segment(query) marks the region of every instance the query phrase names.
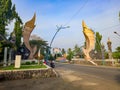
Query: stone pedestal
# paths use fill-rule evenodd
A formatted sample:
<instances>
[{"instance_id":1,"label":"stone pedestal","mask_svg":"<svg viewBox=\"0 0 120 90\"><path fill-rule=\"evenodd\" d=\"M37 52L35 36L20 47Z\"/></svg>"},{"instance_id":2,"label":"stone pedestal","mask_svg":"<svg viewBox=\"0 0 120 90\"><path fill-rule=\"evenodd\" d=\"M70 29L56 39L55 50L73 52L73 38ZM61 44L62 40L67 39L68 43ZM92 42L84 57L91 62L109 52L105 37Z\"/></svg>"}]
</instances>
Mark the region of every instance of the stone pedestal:
<instances>
[{"instance_id":1,"label":"stone pedestal","mask_svg":"<svg viewBox=\"0 0 120 90\"><path fill-rule=\"evenodd\" d=\"M15 62L15 68L20 68L21 64L21 55L16 55Z\"/></svg>"}]
</instances>

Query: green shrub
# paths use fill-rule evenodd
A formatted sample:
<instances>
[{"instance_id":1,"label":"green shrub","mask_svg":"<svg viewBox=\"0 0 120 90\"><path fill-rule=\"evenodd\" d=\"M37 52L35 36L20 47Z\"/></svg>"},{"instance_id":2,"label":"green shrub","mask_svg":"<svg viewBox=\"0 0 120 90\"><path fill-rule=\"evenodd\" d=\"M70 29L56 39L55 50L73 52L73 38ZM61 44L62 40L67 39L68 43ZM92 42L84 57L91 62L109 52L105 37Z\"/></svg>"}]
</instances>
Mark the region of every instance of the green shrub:
<instances>
[{"instance_id":1,"label":"green shrub","mask_svg":"<svg viewBox=\"0 0 120 90\"><path fill-rule=\"evenodd\" d=\"M43 61L40 61L40 65L43 65Z\"/></svg>"},{"instance_id":2,"label":"green shrub","mask_svg":"<svg viewBox=\"0 0 120 90\"><path fill-rule=\"evenodd\" d=\"M30 65L31 63L30 62L26 62L25 65Z\"/></svg>"},{"instance_id":3,"label":"green shrub","mask_svg":"<svg viewBox=\"0 0 120 90\"><path fill-rule=\"evenodd\" d=\"M36 64L36 62L34 61L32 61L31 64Z\"/></svg>"}]
</instances>

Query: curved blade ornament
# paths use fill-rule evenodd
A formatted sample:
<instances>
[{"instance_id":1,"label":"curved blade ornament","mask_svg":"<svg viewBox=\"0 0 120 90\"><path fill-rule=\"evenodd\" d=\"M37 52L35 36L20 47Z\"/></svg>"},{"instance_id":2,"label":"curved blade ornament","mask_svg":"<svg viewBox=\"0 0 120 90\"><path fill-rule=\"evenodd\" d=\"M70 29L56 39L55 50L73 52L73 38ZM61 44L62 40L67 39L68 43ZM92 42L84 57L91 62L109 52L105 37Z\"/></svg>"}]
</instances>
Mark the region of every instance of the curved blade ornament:
<instances>
[{"instance_id":1,"label":"curved blade ornament","mask_svg":"<svg viewBox=\"0 0 120 90\"><path fill-rule=\"evenodd\" d=\"M95 41L94 31L93 31L87 27L84 21L82 21L83 33L85 37L85 40L86 44L84 48L82 48L83 50L85 60L89 61L90 62L95 65L98 65L94 62L93 62L91 58L89 52L90 54L90 51L94 49Z\"/></svg>"},{"instance_id":2,"label":"curved blade ornament","mask_svg":"<svg viewBox=\"0 0 120 90\"><path fill-rule=\"evenodd\" d=\"M27 22L26 22L24 26L22 36L23 34L23 41L25 45L30 51L29 59L33 59L34 54L33 51L34 51L31 47L29 43L29 40L31 33L33 30L35 26L34 23L35 23L36 15L35 13L33 17L33 18Z\"/></svg>"}]
</instances>

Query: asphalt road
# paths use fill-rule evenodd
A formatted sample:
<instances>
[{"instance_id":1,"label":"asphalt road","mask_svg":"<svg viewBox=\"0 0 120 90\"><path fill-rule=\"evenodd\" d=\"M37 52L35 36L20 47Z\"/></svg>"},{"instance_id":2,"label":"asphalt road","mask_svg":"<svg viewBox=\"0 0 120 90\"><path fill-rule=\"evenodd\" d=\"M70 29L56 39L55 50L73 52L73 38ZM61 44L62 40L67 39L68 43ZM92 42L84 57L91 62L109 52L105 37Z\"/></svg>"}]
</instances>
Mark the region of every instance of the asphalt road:
<instances>
[{"instance_id":1,"label":"asphalt road","mask_svg":"<svg viewBox=\"0 0 120 90\"><path fill-rule=\"evenodd\" d=\"M105 79L103 80L108 80L112 82L116 82L116 83L120 84L120 68L109 67L101 66L91 66L76 64L70 64L56 63L56 68L59 68L57 69L61 68L67 70L71 70L77 72L79 74L83 74L91 76L98 78Z\"/></svg>"},{"instance_id":2,"label":"asphalt road","mask_svg":"<svg viewBox=\"0 0 120 90\"><path fill-rule=\"evenodd\" d=\"M16 80L8 81L4 81L0 82L0 90L120 90L120 69L118 68L113 68L94 66L89 66L79 65L71 64L55 63L56 67L53 69L58 73L59 77L49 78L30 79Z\"/></svg>"},{"instance_id":3,"label":"asphalt road","mask_svg":"<svg viewBox=\"0 0 120 90\"><path fill-rule=\"evenodd\" d=\"M83 90L120 90L120 68L107 67L103 66L88 66L77 64L79 65L75 64L68 64L56 63L56 71L60 73L64 73L63 74L59 74L64 77L66 71L67 74L68 71L72 73L68 73L67 75L70 76L68 75L73 75L69 77L72 78L72 76L74 76L73 79L76 75L76 78L79 78L77 79L81 78L78 83L80 84L78 85L83 87ZM73 82L72 84L74 84ZM63 71L65 72L62 72Z\"/></svg>"}]
</instances>

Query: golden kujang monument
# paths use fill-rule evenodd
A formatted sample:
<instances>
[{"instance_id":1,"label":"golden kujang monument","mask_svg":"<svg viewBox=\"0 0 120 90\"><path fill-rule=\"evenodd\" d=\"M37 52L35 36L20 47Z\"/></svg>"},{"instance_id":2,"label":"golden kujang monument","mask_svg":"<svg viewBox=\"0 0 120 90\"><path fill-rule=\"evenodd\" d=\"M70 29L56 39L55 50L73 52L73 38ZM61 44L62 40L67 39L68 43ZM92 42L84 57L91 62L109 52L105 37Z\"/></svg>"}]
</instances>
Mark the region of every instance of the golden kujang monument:
<instances>
[{"instance_id":1,"label":"golden kujang monument","mask_svg":"<svg viewBox=\"0 0 120 90\"><path fill-rule=\"evenodd\" d=\"M90 56L90 51L94 49L95 43L95 36L93 31L87 27L84 21L82 21L83 33L85 37L85 41L86 43L84 48L82 48L83 50L85 60L86 60L93 64L97 66L98 65L94 62L93 62L91 57Z\"/></svg>"},{"instance_id":2,"label":"golden kujang monument","mask_svg":"<svg viewBox=\"0 0 120 90\"><path fill-rule=\"evenodd\" d=\"M36 51L37 51L37 47L34 47L34 48L30 46L29 41L30 35L33 30L35 26L34 23L35 23L36 15L35 13L33 17L33 18L27 22L26 22L24 26L22 36L23 34L23 41L25 45L27 48L27 50L28 48L30 52L29 59L33 59L33 57Z\"/></svg>"}]
</instances>

